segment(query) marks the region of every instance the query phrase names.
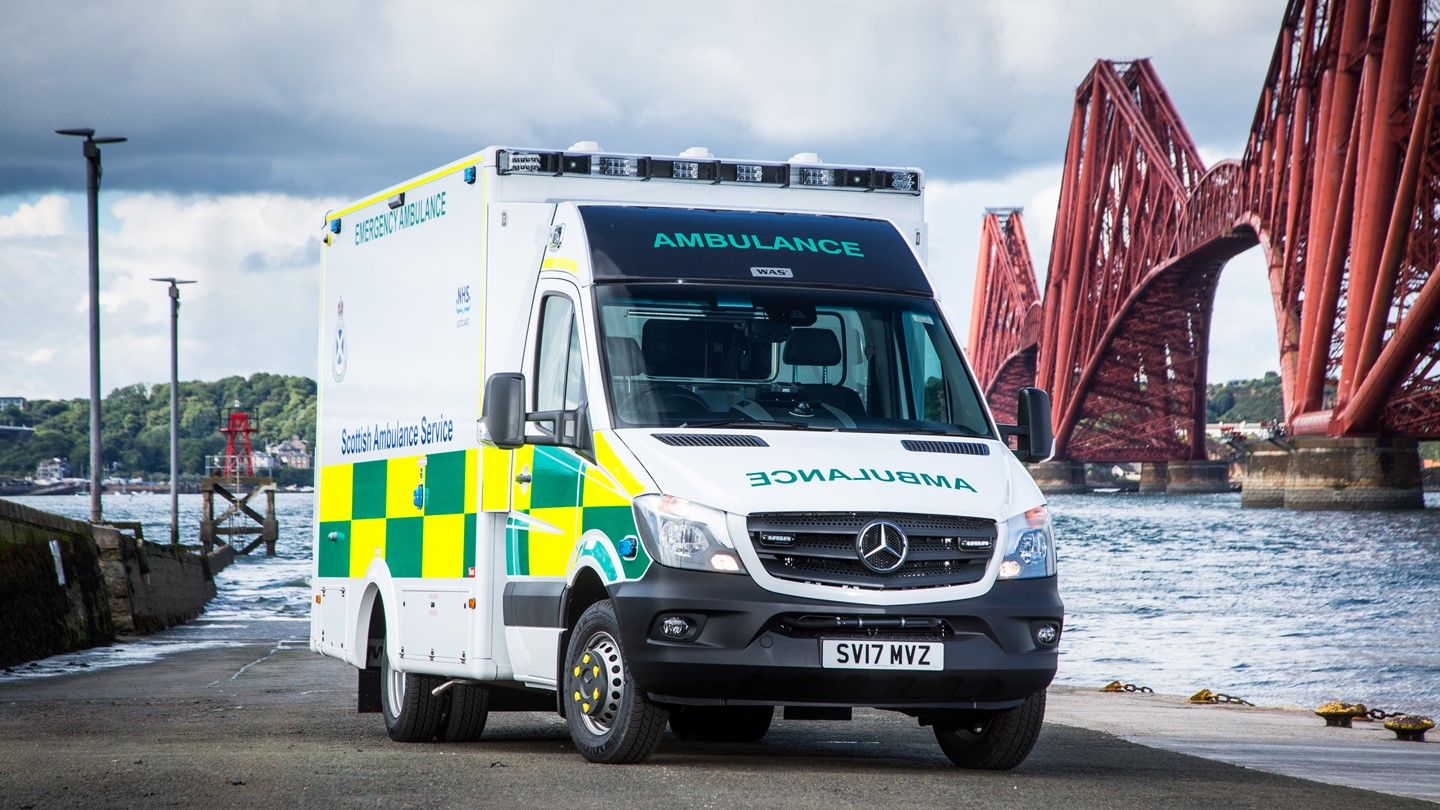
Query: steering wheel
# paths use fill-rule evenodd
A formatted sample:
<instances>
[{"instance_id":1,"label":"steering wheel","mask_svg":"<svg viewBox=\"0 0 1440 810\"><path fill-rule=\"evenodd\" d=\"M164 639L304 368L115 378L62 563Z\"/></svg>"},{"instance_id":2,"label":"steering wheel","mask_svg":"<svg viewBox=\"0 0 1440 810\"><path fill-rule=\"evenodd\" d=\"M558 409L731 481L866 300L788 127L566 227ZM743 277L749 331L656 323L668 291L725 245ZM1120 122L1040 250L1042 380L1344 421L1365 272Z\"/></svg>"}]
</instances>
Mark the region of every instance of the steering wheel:
<instances>
[{"instance_id":1,"label":"steering wheel","mask_svg":"<svg viewBox=\"0 0 1440 810\"><path fill-rule=\"evenodd\" d=\"M710 413L710 408L707 402L696 393L677 385L666 385L658 387L649 387L629 397L621 406L620 410L627 418L636 417L643 419L650 416L661 417L687 416Z\"/></svg>"}]
</instances>

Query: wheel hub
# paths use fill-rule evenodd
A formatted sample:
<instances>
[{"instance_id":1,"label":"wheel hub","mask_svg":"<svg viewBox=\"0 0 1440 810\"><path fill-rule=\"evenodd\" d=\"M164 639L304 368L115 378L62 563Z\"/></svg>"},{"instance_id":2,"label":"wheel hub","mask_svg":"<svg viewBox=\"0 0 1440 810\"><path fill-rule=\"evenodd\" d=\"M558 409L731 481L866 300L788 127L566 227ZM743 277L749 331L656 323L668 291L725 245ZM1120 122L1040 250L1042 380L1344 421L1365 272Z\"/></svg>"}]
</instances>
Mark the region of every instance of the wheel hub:
<instances>
[{"instance_id":1,"label":"wheel hub","mask_svg":"<svg viewBox=\"0 0 1440 810\"><path fill-rule=\"evenodd\" d=\"M572 700L572 710L579 711L583 725L593 734L604 735L612 729L619 715L621 698L625 685L623 663L618 642L607 633L600 632L591 637L577 657L571 664L569 690Z\"/></svg>"},{"instance_id":2,"label":"wheel hub","mask_svg":"<svg viewBox=\"0 0 1440 810\"><path fill-rule=\"evenodd\" d=\"M405 698L406 673L404 671L386 666L387 676L385 685L387 689L388 705L393 714L398 715L403 707Z\"/></svg>"}]
</instances>

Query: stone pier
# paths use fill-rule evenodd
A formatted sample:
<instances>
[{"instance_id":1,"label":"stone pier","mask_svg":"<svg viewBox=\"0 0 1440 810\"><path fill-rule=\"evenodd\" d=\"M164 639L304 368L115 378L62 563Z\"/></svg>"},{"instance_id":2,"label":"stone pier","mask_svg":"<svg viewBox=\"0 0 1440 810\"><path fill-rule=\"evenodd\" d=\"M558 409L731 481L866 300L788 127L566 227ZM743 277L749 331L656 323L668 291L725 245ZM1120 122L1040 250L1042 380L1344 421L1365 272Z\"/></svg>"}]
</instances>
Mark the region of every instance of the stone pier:
<instances>
[{"instance_id":1,"label":"stone pier","mask_svg":"<svg viewBox=\"0 0 1440 810\"><path fill-rule=\"evenodd\" d=\"M1066 461L1050 461L1025 465L1042 492L1049 494L1080 494L1088 491L1085 478L1085 466L1082 462Z\"/></svg>"},{"instance_id":2,"label":"stone pier","mask_svg":"<svg viewBox=\"0 0 1440 810\"><path fill-rule=\"evenodd\" d=\"M1142 462L1140 471L1139 494L1162 494L1167 491L1168 473L1168 462Z\"/></svg>"},{"instance_id":3,"label":"stone pier","mask_svg":"<svg viewBox=\"0 0 1440 810\"><path fill-rule=\"evenodd\" d=\"M1242 507L1265 508L1280 508L1285 506L1286 483L1291 454L1290 446L1267 441L1257 441L1249 444L1246 451L1244 484L1241 495Z\"/></svg>"},{"instance_id":4,"label":"stone pier","mask_svg":"<svg viewBox=\"0 0 1440 810\"><path fill-rule=\"evenodd\" d=\"M1418 444L1415 440L1375 438L1337 438L1301 436L1254 444L1248 452L1245 490L1242 494L1242 506L1321 510L1386 510L1424 508Z\"/></svg>"},{"instance_id":5,"label":"stone pier","mask_svg":"<svg viewBox=\"0 0 1440 810\"><path fill-rule=\"evenodd\" d=\"M1229 463L1225 461L1194 460L1192 461L1172 461L1168 463L1166 492L1172 494L1193 494L1230 492Z\"/></svg>"}]
</instances>

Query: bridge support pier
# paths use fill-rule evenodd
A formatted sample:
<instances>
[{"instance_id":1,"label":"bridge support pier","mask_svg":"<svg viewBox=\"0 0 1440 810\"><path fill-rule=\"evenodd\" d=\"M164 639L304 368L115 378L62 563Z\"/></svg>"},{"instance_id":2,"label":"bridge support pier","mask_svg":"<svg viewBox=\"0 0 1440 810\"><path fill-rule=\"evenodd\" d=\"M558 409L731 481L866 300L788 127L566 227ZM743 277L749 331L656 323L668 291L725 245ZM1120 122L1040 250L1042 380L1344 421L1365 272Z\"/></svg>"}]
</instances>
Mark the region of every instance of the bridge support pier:
<instances>
[{"instance_id":1,"label":"bridge support pier","mask_svg":"<svg viewBox=\"0 0 1440 810\"><path fill-rule=\"evenodd\" d=\"M1283 447L1273 443L1260 444L1248 453L1242 507L1279 507L1310 510L1387 510L1424 508L1423 494L1417 441L1412 440L1375 438L1338 438L1301 436L1288 438Z\"/></svg>"},{"instance_id":2,"label":"bridge support pier","mask_svg":"<svg viewBox=\"0 0 1440 810\"><path fill-rule=\"evenodd\" d=\"M1048 494L1080 494L1088 491L1085 478L1085 465L1081 462L1059 460L1026 465L1029 472L1043 493Z\"/></svg>"},{"instance_id":3,"label":"bridge support pier","mask_svg":"<svg viewBox=\"0 0 1440 810\"><path fill-rule=\"evenodd\" d=\"M1142 462L1140 470L1139 493L1144 494L1162 494L1166 492L1168 480L1168 462Z\"/></svg>"},{"instance_id":4,"label":"bridge support pier","mask_svg":"<svg viewBox=\"0 0 1440 810\"><path fill-rule=\"evenodd\" d=\"M1171 494L1192 494L1221 493L1230 491L1229 473L1229 463L1225 461L1194 460L1190 461L1172 461L1168 463L1168 479L1166 491Z\"/></svg>"},{"instance_id":5,"label":"bridge support pier","mask_svg":"<svg viewBox=\"0 0 1440 810\"><path fill-rule=\"evenodd\" d=\"M1285 506L1286 482L1291 459L1291 450L1290 446L1267 442L1259 442L1249 446L1245 459L1245 473L1241 496L1242 507L1255 508L1281 508Z\"/></svg>"},{"instance_id":6,"label":"bridge support pier","mask_svg":"<svg viewBox=\"0 0 1440 810\"><path fill-rule=\"evenodd\" d=\"M1197 494L1230 492L1228 462L1203 460L1177 461L1164 462L1142 462L1139 489L1139 493Z\"/></svg>"}]
</instances>

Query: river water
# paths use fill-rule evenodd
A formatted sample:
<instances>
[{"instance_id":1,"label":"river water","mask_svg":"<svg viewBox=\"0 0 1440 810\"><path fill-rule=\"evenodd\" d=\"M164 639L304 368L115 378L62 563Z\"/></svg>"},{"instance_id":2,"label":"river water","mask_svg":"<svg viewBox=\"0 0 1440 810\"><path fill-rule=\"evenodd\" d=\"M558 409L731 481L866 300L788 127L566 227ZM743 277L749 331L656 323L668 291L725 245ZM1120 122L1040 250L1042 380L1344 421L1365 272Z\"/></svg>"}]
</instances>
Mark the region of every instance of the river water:
<instances>
[{"instance_id":1,"label":"river water","mask_svg":"<svg viewBox=\"0 0 1440 810\"><path fill-rule=\"evenodd\" d=\"M1241 509L1238 494L1179 496L1123 494L1094 494L1052 497L1067 619L1057 683L1095 688L1115 679L1182 696L1206 688L1261 704L1312 707L1332 698L1440 717L1440 495L1427 494L1427 510L1389 513L1311 512ZM0 680L65 671L67 667L118 665L180 648L218 644L195 635L228 622L300 619L308 617L313 494L279 493L276 501L281 533L276 557L244 556L216 577L219 593L195 628L179 628L98 651L62 656L0 676ZM106 518L143 522L147 539L163 542L170 535L168 495L106 495ZM81 519L88 517L89 496L12 498L31 507ZM180 497L181 536L195 538L202 504L198 494Z\"/></svg>"}]
</instances>

